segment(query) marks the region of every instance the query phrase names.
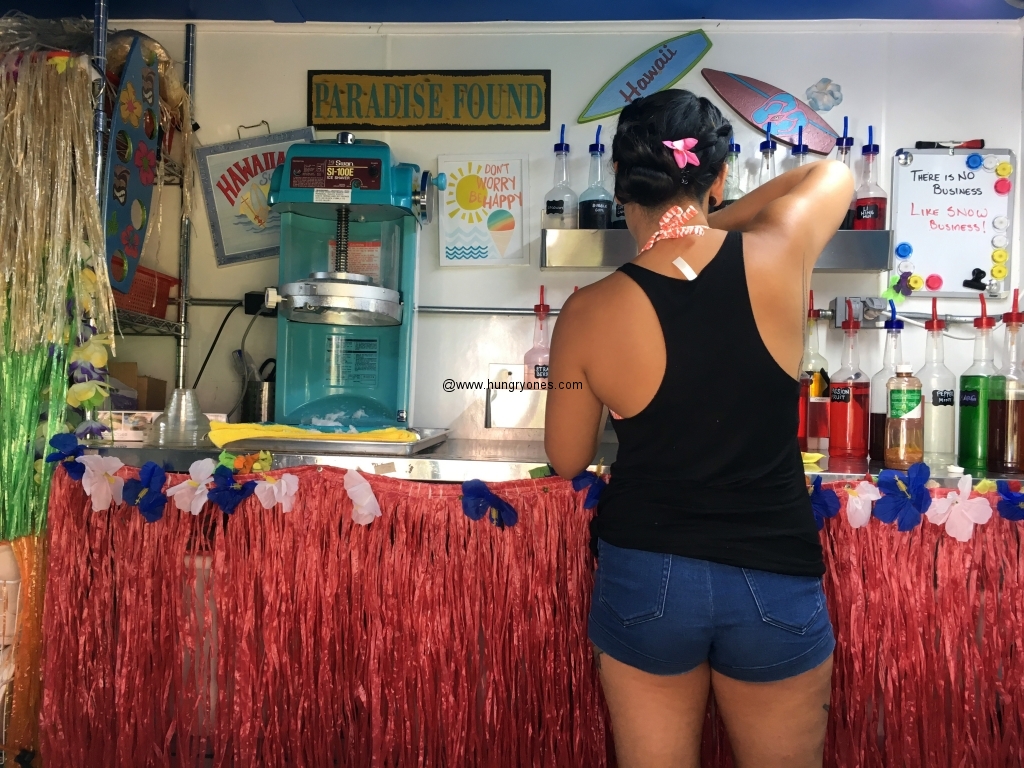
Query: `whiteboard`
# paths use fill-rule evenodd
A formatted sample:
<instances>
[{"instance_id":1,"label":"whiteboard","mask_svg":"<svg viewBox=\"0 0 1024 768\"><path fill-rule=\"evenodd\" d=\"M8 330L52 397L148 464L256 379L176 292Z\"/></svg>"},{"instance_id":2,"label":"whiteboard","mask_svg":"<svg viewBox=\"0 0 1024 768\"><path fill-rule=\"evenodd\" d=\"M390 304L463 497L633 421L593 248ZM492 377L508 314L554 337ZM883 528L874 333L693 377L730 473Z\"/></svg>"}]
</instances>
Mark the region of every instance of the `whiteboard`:
<instances>
[{"instance_id":1,"label":"whiteboard","mask_svg":"<svg viewBox=\"0 0 1024 768\"><path fill-rule=\"evenodd\" d=\"M1005 296L1009 290L1015 189L1019 180L1013 151L1005 149L960 150L938 149L928 150L900 149L894 156L892 177L893 197L892 229L893 267L891 276L911 273L907 280L915 296L962 298L975 298L979 290L963 286L976 268L985 271L983 281L991 295Z\"/></svg>"}]
</instances>

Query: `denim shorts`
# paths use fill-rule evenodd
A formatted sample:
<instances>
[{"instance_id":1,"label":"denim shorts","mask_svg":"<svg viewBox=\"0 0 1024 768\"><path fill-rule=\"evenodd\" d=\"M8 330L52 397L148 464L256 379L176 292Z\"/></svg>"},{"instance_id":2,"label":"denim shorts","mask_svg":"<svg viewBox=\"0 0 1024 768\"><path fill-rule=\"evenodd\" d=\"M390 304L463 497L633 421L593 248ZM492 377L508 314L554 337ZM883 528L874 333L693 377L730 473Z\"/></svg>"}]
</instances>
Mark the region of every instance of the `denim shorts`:
<instances>
[{"instance_id":1,"label":"denim shorts","mask_svg":"<svg viewBox=\"0 0 1024 768\"><path fill-rule=\"evenodd\" d=\"M597 567L589 623L589 639L598 649L621 662L649 673L663 675L683 674L708 661L714 670L733 679L750 682L772 682L792 677L815 668L828 659L836 646L820 578L771 573L671 555L616 547L599 539Z\"/></svg>"}]
</instances>

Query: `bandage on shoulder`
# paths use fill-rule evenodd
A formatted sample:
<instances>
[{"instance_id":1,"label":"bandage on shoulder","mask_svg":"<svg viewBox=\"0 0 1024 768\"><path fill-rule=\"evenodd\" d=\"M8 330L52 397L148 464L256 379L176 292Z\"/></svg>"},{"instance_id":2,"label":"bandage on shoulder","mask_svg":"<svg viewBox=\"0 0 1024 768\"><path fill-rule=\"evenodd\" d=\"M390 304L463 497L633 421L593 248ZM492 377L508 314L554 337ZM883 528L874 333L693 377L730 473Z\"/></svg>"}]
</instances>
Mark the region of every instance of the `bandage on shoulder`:
<instances>
[{"instance_id":1,"label":"bandage on shoulder","mask_svg":"<svg viewBox=\"0 0 1024 768\"><path fill-rule=\"evenodd\" d=\"M692 281L697 279L698 275L682 257L678 257L671 262L688 280Z\"/></svg>"}]
</instances>

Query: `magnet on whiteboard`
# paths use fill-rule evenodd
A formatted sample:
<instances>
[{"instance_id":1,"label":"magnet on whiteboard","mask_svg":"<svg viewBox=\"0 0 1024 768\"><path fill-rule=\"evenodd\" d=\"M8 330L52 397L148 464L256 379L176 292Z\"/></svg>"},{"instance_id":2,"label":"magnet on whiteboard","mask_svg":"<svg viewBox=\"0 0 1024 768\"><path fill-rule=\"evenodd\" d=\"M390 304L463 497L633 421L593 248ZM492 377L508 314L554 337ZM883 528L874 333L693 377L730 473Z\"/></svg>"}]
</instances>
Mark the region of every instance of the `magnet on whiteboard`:
<instances>
[{"instance_id":1,"label":"magnet on whiteboard","mask_svg":"<svg viewBox=\"0 0 1024 768\"><path fill-rule=\"evenodd\" d=\"M943 281L941 276L937 274L931 274L925 279L925 284L929 291L936 291L940 290L943 284Z\"/></svg>"},{"instance_id":2,"label":"magnet on whiteboard","mask_svg":"<svg viewBox=\"0 0 1024 768\"><path fill-rule=\"evenodd\" d=\"M1009 178L1000 178L995 181L994 188L996 194L1003 196L1008 195L1012 187L1012 184Z\"/></svg>"},{"instance_id":3,"label":"magnet on whiteboard","mask_svg":"<svg viewBox=\"0 0 1024 768\"><path fill-rule=\"evenodd\" d=\"M911 289L915 291L921 290L925 283L923 278L917 274L913 274L908 280L908 284Z\"/></svg>"},{"instance_id":4,"label":"magnet on whiteboard","mask_svg":"<svg viewBox=\"0 0 1024 768\"><path fill-rule=\"evenodd\" d=\"M972 153L966 157L966 164L968 168L975 170L982 166L984 161L983 157L978 153Z\"/></svg>"},{"instance_id":5,"label":"magnet on whiteboard","mask_svg":"<svg viewBox=\"0 0 1024 768\"><path fill-rule=\"evenodd\" d=\"M983 164L983 168L987 171L994 171L999 164L999 160L997 156L993 155L988 155L984 157Z\"/></svg>"},{"instance_id":6,"label":"magnet on whiteboard","mask_svg":"<svg viewBox=\"0 0 1024 768\"><path fill-rule=\"evenodd\" d=\"M900 242L895 249L895 254L900 258L909 258L913 252L912 246L906 242Z\"/></svg>"},{"instance_id":7,"label":"magnet on whiteboard","mask_svg":"<svg viewBox=\"0 0 1024 768\"><path fill-rule=\"evenodd\" d=\"M1009 256L1008 252L1004 249L997 249L992 252L991 258L993 262L997 264L1002 264L1007 261Z\"/></svg>"},{"instance_id":8,"label":"magnet on whiteboard","mask_svg":"<svg viewBox=\"0 0 1024 768\"><path fill-rule=\"evenodd\" d=\"M990 272L991 277L997 280L1002 280L1007 276L1008 272L1006 266L1001 264L996 264L998 265L993 266Z\"/></svg>"},{"instance_id":9,"label":"magnet on whiteboard","mask_svg":"<svg viewBox=\"0 0 1024 768\"><path fill-rule=\"evenodd\" d=\"M1012 163L1005 161L998 163L995 169L996 174L1001 177L1009 177L1013 171Z\"/></svg>"},{"instance_id":10,"label":"magnet on whiteboard","mask_svg":"<svg viewBox=\"0 0 1024 768\"><path fill-rule=\"evenodd\" d=\"M914 269L914 264L909 261L905 261L901 262L898 262L896 269L897 273L902 275L903 274L913 273Z\"/></svg>"},{"instance_id":11,"label":"magnet on whiteboard","mask_svg":"<svg viewBox=\"0 0 1024 768\"><path fill-rule=\"evenodd\" d=\"M1000 232L1004 232L1008 229L1009 223L1008 217L1004 216L998 216L994 218L992 223L995 230Z\"/></svg>"},{"instance_id":12,"label":"magnet on whiteboard","mask_svg":"<svg viewBox=\"0 0 1024 768\"><path fill-rule=\"evenodd\" d=\"M1008 242L1008 238L1004 235L997 235L992 238L992 244L993 248L999 249L1006 248Z\"/></svg>"}]
</instances>

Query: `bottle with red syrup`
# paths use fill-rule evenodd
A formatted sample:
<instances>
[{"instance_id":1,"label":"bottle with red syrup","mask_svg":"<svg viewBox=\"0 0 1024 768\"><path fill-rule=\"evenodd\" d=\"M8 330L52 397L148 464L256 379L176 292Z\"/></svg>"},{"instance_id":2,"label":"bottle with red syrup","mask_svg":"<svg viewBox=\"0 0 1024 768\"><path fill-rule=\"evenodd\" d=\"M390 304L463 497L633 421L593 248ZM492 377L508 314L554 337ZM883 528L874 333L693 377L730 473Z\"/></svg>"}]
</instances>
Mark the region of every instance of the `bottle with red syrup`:
<instances>
[{"instance_id":1,"label":"bottle with red syrup","mask_svg":"<svg viewBox=\"0 0 1024 768\"><path fill-rule=\"evenodd\" d=\"M1021 450L1024 439L1024 371L1021 366L1020 330L1024 322L1024 314L1019 311L1019 289L1014 289L1012 312L1004 313L1005 334L1003 365L989 383L988 418L988 448L987 465L989 472L1003 474L1019 474L1023 469L1024 457Z\"/></svg>"},{"instance_id":2,"label":"bottle with red syrup","mask_svg":"<svg viewBox=\"0 0 1024 768\"><path fill-rule=\"evenodd\" d=\"M821 314L820 310L814 309L813 291L810 290L804 351L801 363L799 383L800 387L798 437L801 451L824 453L828 448L829 426L830 381L827 370L828 362L819 352L817 321Z\"/></svg>"},{"instance_id":3,"label":"bottle with red syrup","mask_svg":"<svg viewBox=\"0 0 1024 768\"><path fill-rule=\"evenodd\" d=\"M968 475L981 476L987 471L988 431L988 403L991 379L997 372L993 362L994 354L992 334L996 319L987 316L985 294L978 294L981 302L982 315L974 320L976 332L973 364L960 376L959 420L958 463Z\"/></svg>"},{"instance_id":4,"label":"bottle with red syrup","mask_svg":"<svg viewBox=\"0 0 1024 768\"><path fill-rule=\"evenodd\" d=\"M889 407L887 386L890 379L896 376L897 366L903 363L902 347L901 340L904 323L896 318L895 303L890 300L890 318L885 321L886 336L884 344L882 368L871 378L869 442L869 452L871 460L881 462L885 460L885 445L886 423Z\"/></svg>"},{"instance_id":5,"label":"bottle with red syrup","mask_svg":"<svg viewBox=\"0 0 1024 768\"><path fill-rule=\"evenodd\" d=\"M844 344L841 368L831 377L829 456L838 458L865 459L868 453L869 418L869 380L860 368L857 338L860 322L853 318L852 302L847 300L847 314L841 325L844 332Z\"/></svg>"},{"instance_id":6,"label":"bottle with red syrup","mask_svg":"<svg viewBox=\"0 0 1024 768\"><path fill-rule=\"evenodd\" d=\"M863 180L856 192L854 226L854 230L882 230L886 229L887 205L887 193L878 185L878 164L879 146L873 143L873 126L868 127L868 143L862 147L864 170Z\"/></svg>"},{"instance_id":7,"label":"bottle with red syrup","mask_svg":"<svg viewBox=\"0 0 1024 768\"><path fill-rule=\"evenodd\" d=\"M847 116L844 116L844 127L843 136L837 138L836 142L837 152L837 159L852 171L852 149L854 142L853 137L848 135L848 127L849 120ZM840 227L841 230L854 230L855 209L856 194L851 197L849 209Z\"/></svg>"}]
</instances>

